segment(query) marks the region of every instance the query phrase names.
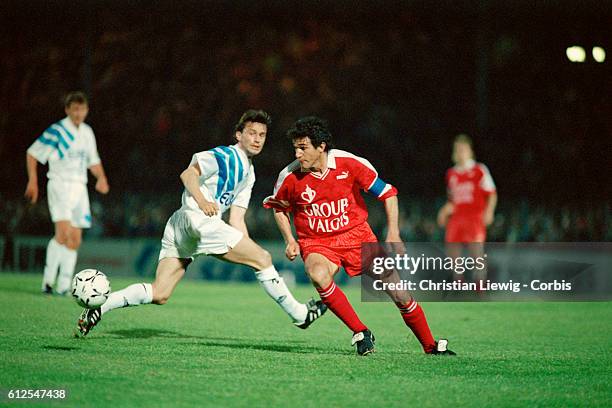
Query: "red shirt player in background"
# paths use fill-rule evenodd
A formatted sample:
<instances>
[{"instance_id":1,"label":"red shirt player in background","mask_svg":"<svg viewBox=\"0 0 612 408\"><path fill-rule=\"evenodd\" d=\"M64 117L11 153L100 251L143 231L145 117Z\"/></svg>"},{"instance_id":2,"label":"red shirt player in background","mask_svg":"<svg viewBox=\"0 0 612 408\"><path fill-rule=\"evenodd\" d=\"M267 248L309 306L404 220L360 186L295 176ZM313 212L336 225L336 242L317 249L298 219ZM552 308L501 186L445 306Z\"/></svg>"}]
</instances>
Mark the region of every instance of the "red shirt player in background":
<instances>
[{"instance_id":1,"label":"red shirt player in background","mask_svg":"<svg viewBox=\"0 0 612 408\"><path fill-rule=\"evenodd\" d=\"M486 228L494 221L494 213L497 202L496 187L488 169L484 164L475 162L471 138L464 134L460 134L455 138L452 158L456 165L447 171L446 180L449 200L440 210L438 214L438 224L442 227L446 226L445 240L447 244L447 252L449 256L456 257L461 256L463 244L467 244L470 257L481 257L484 252L483 244L486 239ZM486 279L486 269L475 272L473 279L480 281ZM455 273L455 280L462 280L461 275Z\"/></svg>"},{"instance_id":2,"label":"red shirt player in background","mask_svg":"<svg viewBox=\"0 0 612 408\"><path fill-rule=\"evenodd\" d=\"M374 336L358 316L342 290L334 282L335 275L342 266L350 277L360 275L362 270L361 255L361 243L378 241L367 222L368 214L361 190L366 191L383 201L387 216L388 229L386 242L401 243L398 221L398 204L396 188L380 179L374 167L366 160L344 151L331 148L331 135L325 122L316 117L306 117L297 121L287 133L293 142L296 160L281 172L274 188L274 194L264 201L264 207L276 209L275 218L286 244L286 255L291 261L301 254L305 264L306 272L325 303L353 333L352 344L357 346L358 355L366 355L374 351ZM431 333L423 310L406 290L396 295L389 294L396 303L405 322L419 340L425 352L429 354L455 354L446 348L447 340L435 341ZM289 213L293 215L293 220L298 238L293 237Z\"/></svg>"}]
</instances>

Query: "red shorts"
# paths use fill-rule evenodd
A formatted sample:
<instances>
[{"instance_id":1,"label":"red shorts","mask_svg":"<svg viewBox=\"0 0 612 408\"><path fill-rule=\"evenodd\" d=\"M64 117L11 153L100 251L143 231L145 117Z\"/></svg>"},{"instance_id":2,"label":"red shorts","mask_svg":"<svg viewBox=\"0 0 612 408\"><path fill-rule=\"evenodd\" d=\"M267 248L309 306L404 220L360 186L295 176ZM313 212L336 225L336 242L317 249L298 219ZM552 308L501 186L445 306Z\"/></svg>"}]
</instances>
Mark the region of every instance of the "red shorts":
<instances>
[{"instance_id":1,"label":"red shorts","mask_svg":"<svg viewBox=\"0 0 612 408\"><path fill-rule=\"evenodd\" d=\"M482 220L482 216L459 217L451 216L446 228L445 241L451 243L465 243L484 242L486 239L486 228Z\"/></svg>"},{"instance_id":2,"label":"red shorts","mask_svg":"<svg viewBox=\"0 0 612 408\"><path fill-rule=\"evenodd\" d=\"M344 267L347 274L352 277L360 275L362 271L362 248L360 244L370 242L379 242L366 221L364 223L340 234L328 238L310 239L305 239L299 240L301 255L304 262L310 254L315 253L323 255L329 260L340 267Z\"/></svg>"}]
</instances>

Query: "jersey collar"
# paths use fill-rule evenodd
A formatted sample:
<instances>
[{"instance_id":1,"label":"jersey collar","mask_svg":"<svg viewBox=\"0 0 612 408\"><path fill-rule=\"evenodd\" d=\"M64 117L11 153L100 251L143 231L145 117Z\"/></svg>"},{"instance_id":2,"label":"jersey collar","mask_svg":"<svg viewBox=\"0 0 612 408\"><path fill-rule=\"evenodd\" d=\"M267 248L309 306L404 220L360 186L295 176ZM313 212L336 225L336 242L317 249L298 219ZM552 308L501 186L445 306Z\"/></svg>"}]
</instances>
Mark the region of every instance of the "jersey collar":
<instances>
[{"instance_id":1,"label":"jersey collar","mask_svg":"<svg viewBox=\"0 0 612 408\"><path fill-rule=\"evenodd\" d=\"M232 145L238 153L243 159L249 163L251 162L251 158L249 158L245 152L240 148L238 143L237 143L233 145Z\"/></svg>"},{"instance_id":2,"label":"jersey collar","mask_svg":"<svg viewBox=\"0 0 612 408\"><path fill-rule=\"evenodd\" d=\"M322 180L326 178L330 171L330 169L335 169L336 167L336 163L334 149L332 149L327 152L327 167L325 171L321 174L316 173L312 172L309 172L311 176Z\"/></svg>"},{"instance_id":3,"label":"jersey collar","mask_svg":"<svg viewBox=\"0 0 612 408\"><path fill-rule=\"evenodd\" d=\"M70 132L76 135L77 134L79 129L74 125L68 116L67 116L62 120L61 121L62 125L67 128Z\"/></svg>"},{"instance_id":4,"label":"jersey collar","mask_svg":"<svg viewBox=\"0 0 612 408\"><path fill-rule=\"evenodd\" d=\"M336 164L335 149L330 149L328 152L327 166L328 170L329 168L334 169L336 168Z\"/></svg>"}]
</instances>

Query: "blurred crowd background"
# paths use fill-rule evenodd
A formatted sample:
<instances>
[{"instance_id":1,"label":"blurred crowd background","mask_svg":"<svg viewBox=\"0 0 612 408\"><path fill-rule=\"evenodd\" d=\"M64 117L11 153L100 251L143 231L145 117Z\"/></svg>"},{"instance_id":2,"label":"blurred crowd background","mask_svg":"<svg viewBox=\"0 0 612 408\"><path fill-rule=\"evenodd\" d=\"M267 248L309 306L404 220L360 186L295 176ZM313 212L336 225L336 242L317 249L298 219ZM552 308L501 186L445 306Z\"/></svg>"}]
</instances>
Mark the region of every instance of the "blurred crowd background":
<instances>
[{"instance_id":1,"label":"blurred crowd background","mask_svg":"<svg viewBox=\"0 0 612 408\"><path fill-rule=\"evenodd\" d=\"M457 133L469 133L474 140L477 158L487 164L497 184L500 205L489 235L492 241L611 241L612 78L609 59L600 64L589 58L582 65L568 62L564 49L577 43L588 50L595 45L610 49L610 2L497 1L435 2L364 1L268 2L159 1L11 1L1 5L0 126L0 233L51 235L52 227L44 198L36 206L29 206L21 198L26 185L25 150L49 124L63 117L62 96L77 88L89 94L91 111L87 121L93 127L112 189L108 197L90 194L95 223L89 235L109 237L161 236L166 219L180 204L181 185L178 175L189 163L192 153L232 142L233 126L244 109L259 108L269 111L274 119L264 152L254 160L258 179L247 218L253 237L278 239L272 215L258 205L271 191L277 174L294 156L284 132L300 115L316 114L328 120L338 147L369 158L384 179L399 187L405 240L441 240L444 232L435 225L435 214L445 199L444 173L451 164L451 141ZM383 209L371 212L371 222L379 233L384 227ZM44 193L44 170L39 180Z\"/></svg>"},{"instance_id":2,"label":"blurred crowd background","mask_svg":"<svg viewBox=\"0 0 612 408\"><path fill-rule=\"evenodd\" d=\"M527 200L502 203L497 211L494 223L488 230L487 242L505 242L612 241L612 210L609 205L557 206L547 206L531 203ZM145 193L131 194L117 192L118 197L106 197L102 200L93 200L92 207L95 223L87 233L89 237L161 237L167 219L180 205L179 194L151 194ZM403 200L400 221L403 240L415 242L443 242L444 230L436 225L436 210L444 204L443 198L432 201L416 198ZM49 236L53 234L53 228L45 201L33 207L20 200L2 200L0 206L0 233L6 233ZM252 204L247 213L246 219L251 235L259 239L281 239L271 211L263 209L259 204L264 199L262 195L253 197ZM384 210L382 205L370 212L369 222L380 238L385 231L386 222ZM376 200L368 200L371 209L377 205Z\"/></svg>"}]
</instances>

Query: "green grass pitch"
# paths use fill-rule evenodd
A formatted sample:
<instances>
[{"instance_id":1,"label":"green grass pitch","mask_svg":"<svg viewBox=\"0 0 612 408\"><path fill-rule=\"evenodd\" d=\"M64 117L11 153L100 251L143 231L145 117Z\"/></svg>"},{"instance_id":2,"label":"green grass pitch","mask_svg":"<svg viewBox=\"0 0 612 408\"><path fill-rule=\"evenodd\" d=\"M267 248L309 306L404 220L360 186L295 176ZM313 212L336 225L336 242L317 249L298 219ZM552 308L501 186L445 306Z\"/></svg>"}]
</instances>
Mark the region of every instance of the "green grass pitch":
<instances>
[{"instance_id":1,"label":"green grass pitch","mask_svg":"<svg viewBox=\"0 0 612 408\"><path fill-rule=\"evenodd\" d=\"M300 407L337 406L363 407L544 406L612 406L612 304L608 303L423 303L434 335L448 337L457 358L425 356L391 303L359 303L359 288L351 287L347 293L361 317L377 336L377 353L367 357L357 357L350 345L350 333L331 312L305 332L292 326L282 312L256 284L215 283L183 280L166 306L150 305L112 311L84 340L70 337L80 309L71 298L47 297L39 293L40 276L1 273L0 278L0 389L67 388L69 397L53 406L145 406L267 406ZM314 294L313 288L299 287L294 291L301 300ZM119 289L134 281L112 278L113 289Z\"/></svg>"}]
</instances>

